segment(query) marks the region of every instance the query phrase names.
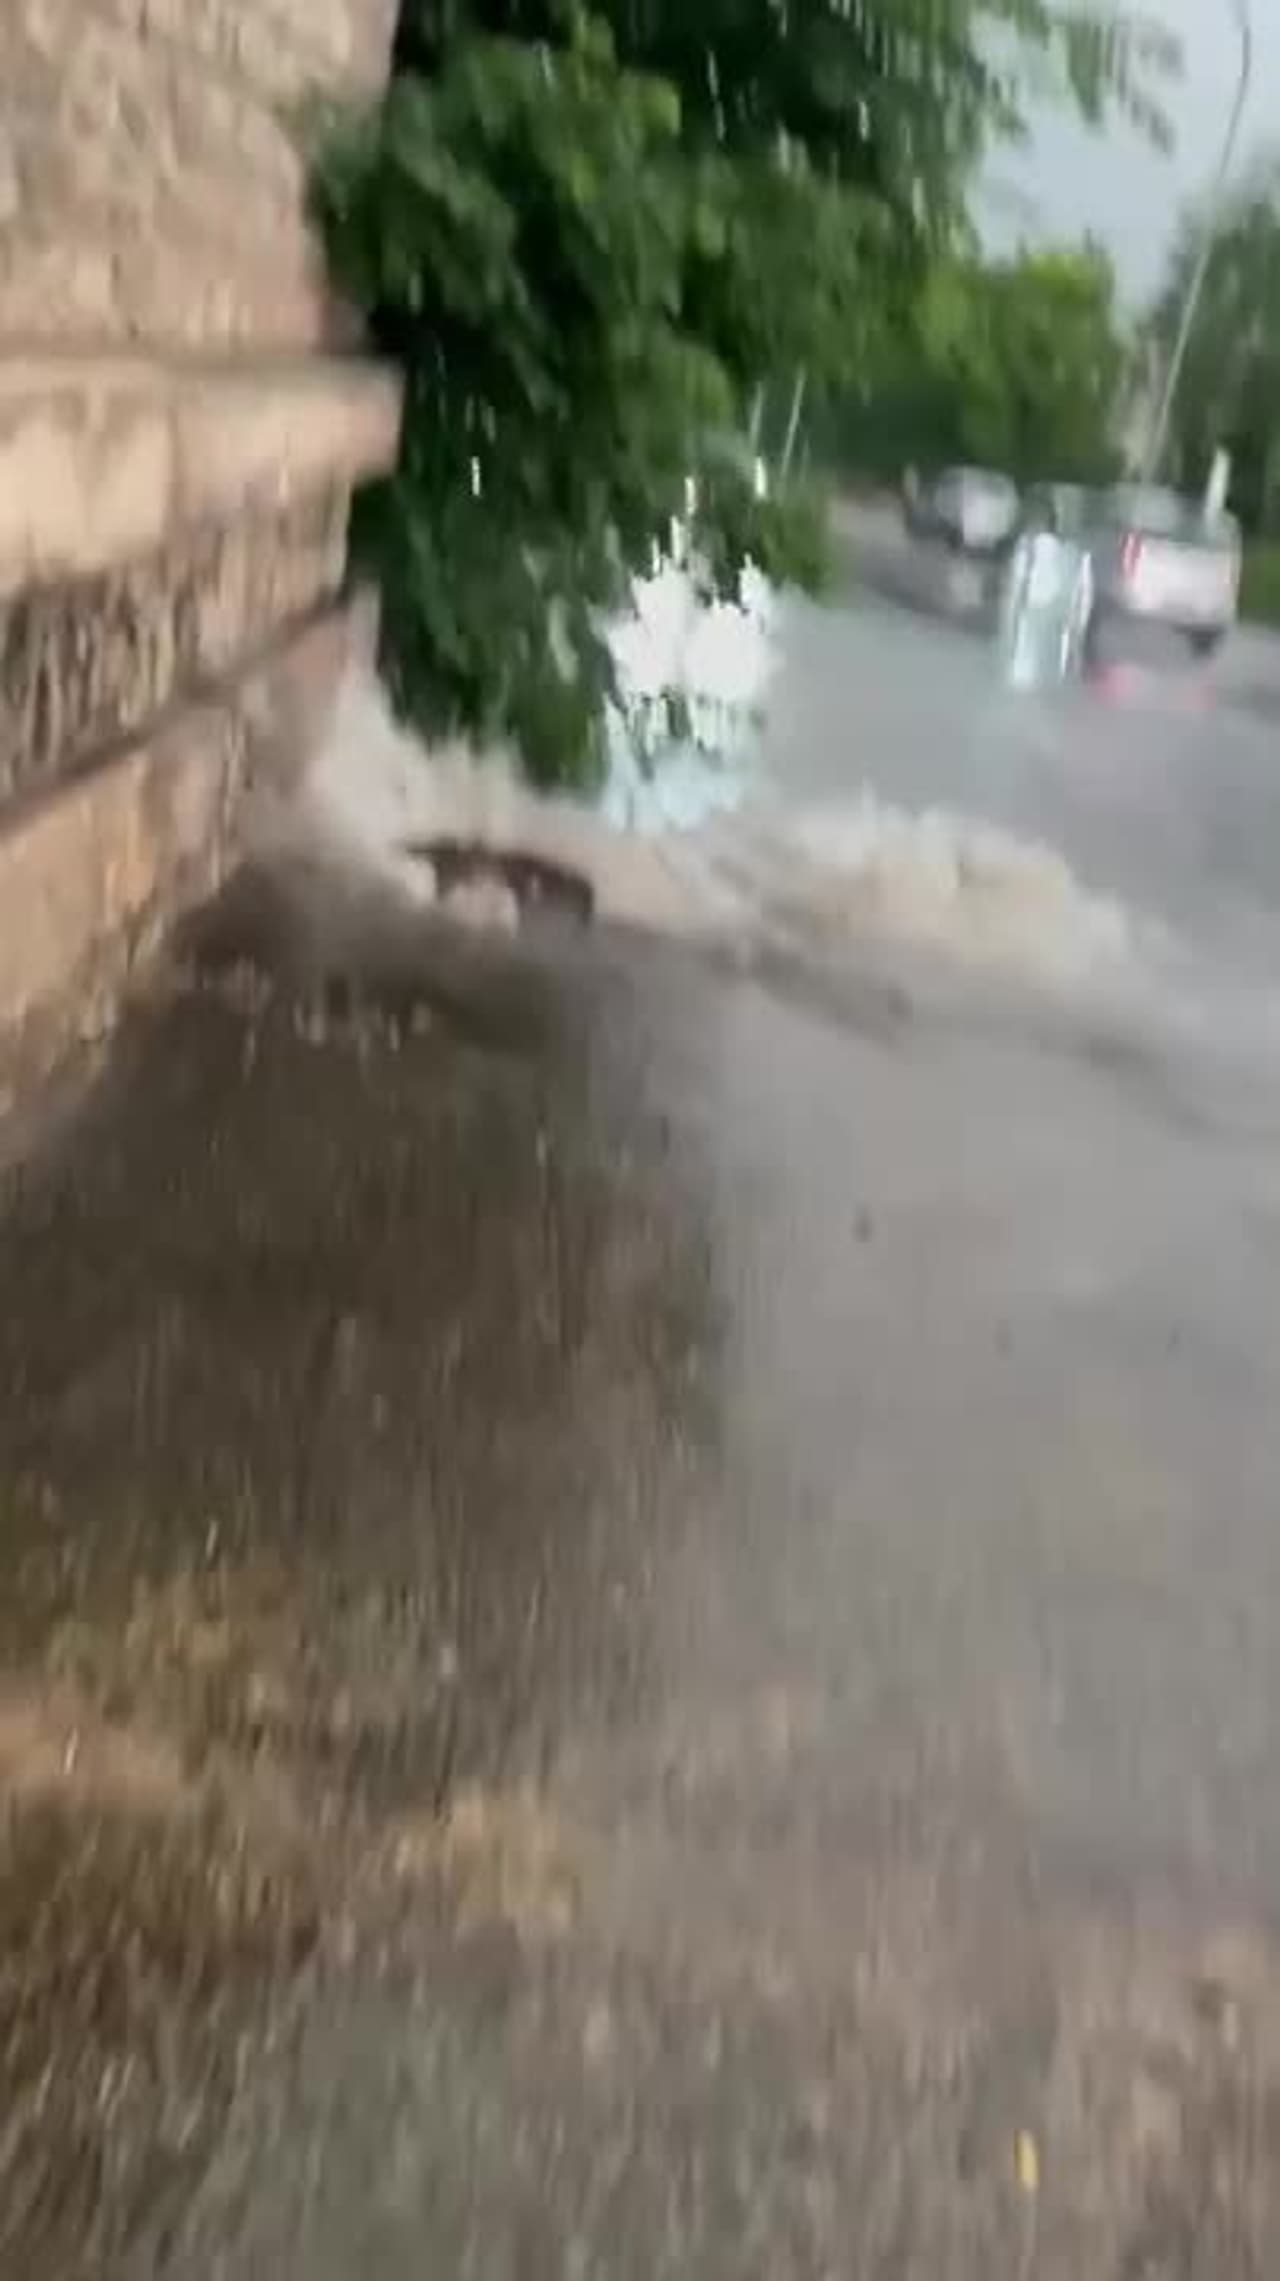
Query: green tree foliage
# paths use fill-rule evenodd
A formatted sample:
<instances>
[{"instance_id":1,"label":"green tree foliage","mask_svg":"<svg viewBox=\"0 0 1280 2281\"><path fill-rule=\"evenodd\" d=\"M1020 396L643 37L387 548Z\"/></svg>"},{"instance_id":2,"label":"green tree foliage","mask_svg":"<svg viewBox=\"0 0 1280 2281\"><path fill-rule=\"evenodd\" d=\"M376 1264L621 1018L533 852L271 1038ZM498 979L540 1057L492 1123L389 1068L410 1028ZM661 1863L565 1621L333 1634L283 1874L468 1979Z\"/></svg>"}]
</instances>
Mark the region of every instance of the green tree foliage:
<instances>
[{"instance_id":1,"label":"green tree foliage","mask_svg":"<svg viewBox=\"0 0 1280 2281\"><path fill-rule=\"evenodd\" d=\"M748 248L755 241L748 197L732 166L682 148L680 99L668 80L619 65L607 26L582 17L559 44L473 33L446 48L432 74L399 73L381 114L329 134L317 191L337 278L369 316L376 343L403 367L407 395L398 474L362 502L357 536L381 572L387 668L396 700L420 726L513 738L535 779L590 783L599 776L610 663L601 623L666 541L695 479L702 510L704 571L718 592L735 595L748 558L779 577L813 573L815 538L800 501L755 499L749 458L720 448L737 424L761 311L747 290ZM831 243L833 194L824 184L780 182L779 212L803 195L821 262L782 299L806 348L857 282L853 243Z\"/></svg>"},{"instance_id":2,"label":"green tree foliage","mask_svg":"<svg viewBox=\"0 0 1280 2281\"><path fill-rule=\"evenodd\" d=\"M1233 459L1232 500L1248 529L1280 537L1280 160L1271 160L1229 201L1213 228L1207 271L1176 398L1170 432L1169 470L1175 480L1194 490L1205 482L1215 448L1225 445ZM1184 219L1150 328L1159 363L1170 351L1195 265L1202 250L1206 216L1193 210Z\"/></svg>"},{"instance_id":3,"label":"green tree foliage","mask_svg":"<svg viewBox=\"0 0 1280 2281\"><path fill-rule=\"evenodd\" d=\"M985 261L974 251L941 256L926 271L908 317L874 385L863 397L841 407L831 426L831 457L856 472L892 479L909 463L924 468L973 462L1003 469L1019 480L1104 481L1119 470L1117 426L1127 403L1132 352L1116 309L1114 277L1105 253L1088 245L1081 249L1042 250L1001 261Z\"/></svg>"},{"instance_id":4,"label":"green tree foliage","mask_svg":"<svg viewBox=\"0 0 1280 2281\"><path fill-rule=\"evenodd\" d=\"M850 386L881 368L910 324L930 262L964 240L964 191L991 137L1019 133L1026 101L1053 85L1094 114L1109 99L1153 124L1148 88L1169 57L1141 24L1117 30L1071 0L597 0L588 14L568 0L405 0L391 93L378 116L327 121L315 195L337 280L406 375L404 442L397 475L362 503L357 534L382 578L386 667L398 704L422 726L513 739L536 778L589 784L600 775L610 658L600 628L665 541L695 479L701 562L717 593L733 596L749 559L777 577L815 574L815 524L802 498L755 499L748 456L718 446L744 429L759 385L804 371L817 389Z\"/></svg>"},{"instance_id":5,"label":"green tree foliage","mask_svg":"<svg viewBox=\"0 0 1280 2281\"><path fill-rule=\"evenodd\" d=\"M946 235L955 223L972 170L995 139L1021 136L1031 102L1069 100L1094 122L1115 109L1157 139L1167 134L1158 91L1178 63L1178 48L1157 10L1120 10L1109 0L691 0L594 0L623 64L661 75L680 91L684 139L775 165L784 144L825 179L864 191L914 229L931 222ZM469 29L525 40L555 40L563 28L562 0L404 0L398 53L405 66L434 73L453 42Z\"/></svg>"},{"instance_id":6,"label":"green tree foliage","mask_svg":"<svg viewBox=\"0 0 1280 2281\"><path fill-rule=\"evenodd\" d=\"M945 457L1001 467L1022 482L1039 478L1086 482L1102 481L1117 471L1115 424L1123 402L1127 355L1116 314L1113 272L1104 254L1090 249L1028 253L1015 260L986 264L973 259L939 265L927 281L920 312L921 367L933 390L933 409L947 436Z\"/></svg>"},{"instance_id":7,"label":"green tree foliage","mask_svg":"<svg viewBox=\"0 0 1280 2281\"><path fill-rule=\"evenodd\" d=\"M1280 543L1261 541L1245 547L1240 602L1242 616L1280 627Z\"/></svg>"}]
</instances>

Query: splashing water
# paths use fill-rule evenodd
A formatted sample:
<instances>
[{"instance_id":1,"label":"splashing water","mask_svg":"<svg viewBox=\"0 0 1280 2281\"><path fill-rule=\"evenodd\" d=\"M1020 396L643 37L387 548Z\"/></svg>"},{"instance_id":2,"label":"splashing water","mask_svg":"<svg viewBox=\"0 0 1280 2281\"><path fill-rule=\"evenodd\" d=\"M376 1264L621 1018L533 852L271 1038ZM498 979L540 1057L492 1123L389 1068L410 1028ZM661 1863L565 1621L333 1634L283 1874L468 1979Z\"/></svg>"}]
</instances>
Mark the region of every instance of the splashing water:
<instances>
[{"instance_id":1,"label":"splashing water","mask_svg":"<svg viewBox=\"0 0 1280 2281\"><path fill-rule=\"evenodd\" d=\"M1122 972L1139 951L1139 924L1121 905L1087 891L1055 850L936 808L918 815L886 803L865 788L846 802L753 816L732 838L723 832L716 840L717 858L762 907L802 933L811 929L829 949L833 937L876 937L918 944L1035 979L1071 982Z\"/></svg>"},{"instance_id":2,"label":"splashing water","mask_svg":"<svg viewBox=\"0 0 1280 2281\"><path fill-rule=\"evenodd\" d=\"M620 698L610 717L608 774L600 806L607 820L618 827L648 832L690 831L740 805L748 791L768 689L777 669L776 596L762 576L748 572L740 606L703 601L693 575L675 558L634 589L632 608L609 632Z\"/></svg>"},{"instance_id":3,"label":"splashing water","mask_svg":"<svg viewBox=\"0 0 1280 2281\"><path fill-rule=\"evenodd\" d=\"M307 813L323 839L394 885L417 889L423 875L404 858L406 843L446 834L536 851L604 879L642 842L680 874L683 919L701 909L705 926L766 933L781 926L801 953L807 941L826 958L841 942L875 941L913 945L1033 982L1067 985L1154 973L1155 929L1116 902L1088 890L1063 858L1045 843L935 807L917 814L862 787L835 798L793 806L770 791L756 731L783 646L778 598L759 580L744 610L705 606L689 576L669 565L638 591L636 607L614 634L623 704L614 720L608 782L594 818L577 802L539 798L521 786L510 755L480 756L449 745L429 753L392 722L382 692L365 676L350 682L308 784ZM690 733L653 763L636 720L673 684L688 699ZM652 923L667 924L670 901L661 865L628 870L628 907L643 924L647 879L664 883Z\"/></svg>"},{"instance_id":4,"label":"splashing water","mask_svg":"<svg viewBox=\"0 0 1280 2281\"><path fill-rule=\"evenodd\" d=\"M828 951L833 935L875 935L909 941L1042 979L1079 979L1118 969L1135 951L1135 923L1120 905L1084 889L1065 860L1045 844L935 808L918 815L885 802L865 786L839 802L796 809L763 806L757 729L781 654L780 600L762 579L753 581L742 610L704 605L688 572L674 560L636 591L634 612L612 634L622 700L614 721L604 812L610 823L659 835L680 832L736 892L745 911L819 932ZM688 703L690 733L667 744L654 766L643 735L646 713L672 688Z\"/></svg>"}]
</instances>

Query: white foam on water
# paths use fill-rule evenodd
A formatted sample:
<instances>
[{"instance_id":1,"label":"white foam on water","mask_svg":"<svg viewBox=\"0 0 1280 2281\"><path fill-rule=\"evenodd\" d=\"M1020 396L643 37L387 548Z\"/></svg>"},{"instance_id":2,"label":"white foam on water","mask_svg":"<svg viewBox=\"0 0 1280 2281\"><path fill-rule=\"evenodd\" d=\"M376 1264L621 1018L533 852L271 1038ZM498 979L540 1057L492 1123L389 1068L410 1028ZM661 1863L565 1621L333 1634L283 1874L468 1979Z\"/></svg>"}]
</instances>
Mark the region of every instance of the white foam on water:
<instances>
[{"instance_id":1,"label":"white foam on water","mask_svg":"<svg viewBox=\"0 0 1280 2281\"><path fill-rule=\"evenodd\" d=\"M250 836L265 851L316 858L418 903L433 899L433 874L406 851L416 841L455 836L551 858L591 880L600 917L688 939L729 940L742 947L782 939L789 953L824 967L878 944L905 960L917 948L957 973L1062 996L1193 1055L1210 1073L1219 1062L1236 1083L1242 1068L1263 1095L1280 1094L1280 995L1271 968L1216 965L1123 906L1092 893L1050 848L944 811L912 814L869 793L797 812L754 798L736 814L714 816L701 792L689 801L692 829L683 829L671 803L664 827L624 831L577 803L543 798L522 785L508 756L479 757L457 746L429 750L394 722L377 680L358 670L352 674L307 780L287 797L265 786Z\"/></svg>"},{"instance_id":2,"label":"white foam on water","mask_svg":"<svg viewBox=\"0 0 1280 2281\"><path fill-rule=\"evenodd\" d=\"M847 800L795 810L761 797L739 752L711 757L677 751L643 782L616 766L601 809L593 815L576 802L541 798L521 785L509 755L479 756L455 746L428 750L393 721L378 682L361 672L351 676L300 801L258 833L259 841L311 839L411 894L423 890L424 872L405 852L412 842L459 835L550 855L601 879L627 874L629 907L643 922L646 878L662 885L652 923L666 923L668 870L680 877L682 921L696 904L713 927L732 909L737 931L749 934L783 921L798 949L810 933L825 957L839 941L876 938L924 947L1032 980L1068 982L1135 975L1153 932L1117 903L1090 892L1051 848L939 809L915 815L864 790ZM637 870L626 855L647 841L657 868Z\"/></svg>"},{"instance_id":3,"label":"white foam on water","mask_svg":"<svg viewBox=\"0 0 1280 2281\"><path fill-rule=\"evenodd\" d=\"M886 948L916 984L925 978L911 958L918 952L944 972L1020 996L1026 989L1048 998L1070 1022L1079 1013L1118 1037L1144 1040L1178 1064L1189 1093L1201 1082L1213 1115L1221 1098L1252 1101L1270 1130L1280 1122L1280 986L1274 957L1218 955L1142 910L1091 889L1049 845L942 809L911 813L865 790L851 798L793 812L759 809L695 837L694 843L737 895L744 932L780 932L790 955L823 963Z\"/></svg>"},{"instance_id":4,"label":"white foam on water","mask_svg":"<svg viewBox=\"0 0 1280 2281\"><path fill-rule=\"evenodd\" d=\"M269 778L259 786L245 818L246 846L266 859L322 864L421 908L435 901L437 876L429 854L434 841L460 841L552 863L589 883L600 917L689 938L723 931L737 917L735 901L694 852L695 835L673 830L620 830L596 809L576 799L540 794L523 781L512 755L499 749L483 753L456 741L429 746L395 720L378 677L362 664L350 669L329 724L301 782L282 785Z\"/></svg>"},{"instance_id":5,"label":"white foam on water","mask_svg":"<svg viewBox=\"0 0 1280 2281\"><path fill-rule=\"evenodd\" d=\"M375 677L353 670L301 796L260 821L259 840L311 845L419 900L431 898L431 876L407 849L436 837L464 837L547 856L591 878L601 913L656 927L766 938L781 928L792 951L829 960L868 944L923 952L1010 983L1104 994L1114 1010L1175 1030L1188 1041L1280 1061L1280 992L1271 983L1275 961L1215 966L1143 913L1091 888L1049 844L941 806L916 811L864 788L795 807L772 791L738 705L768 696L782 631L766 589L747 613L691 608L688 583L668 577L647 594L631 633L628 685L634 694L675 672L711 722L720 706L727 729L719 749L678 748L647 774L623 736L616 741L609 783L599 807L536 795L521 783L512 756L445 745L429 750L394 721Z\"/></svg>"},{"instance_id":6,"label":"white foam on water","mask_svg":"<svg viewBox=\"0 0 1280 2281\"><path fill-rule=\"evenodd\" d=\"M943 810L912 813L863 790L849 801L756 817L741 841L747 870L766 909L771 905L794 926L816 928L828 950L833 936L871 936L908 942L1036 979L1071 982L1119 974L1132 966L1143 950L1143 925L1118 902L1090 892L1052 848ZM734 868L733 843L725 836L718 842L721 859Z\"/></svg>"}]
</instances>

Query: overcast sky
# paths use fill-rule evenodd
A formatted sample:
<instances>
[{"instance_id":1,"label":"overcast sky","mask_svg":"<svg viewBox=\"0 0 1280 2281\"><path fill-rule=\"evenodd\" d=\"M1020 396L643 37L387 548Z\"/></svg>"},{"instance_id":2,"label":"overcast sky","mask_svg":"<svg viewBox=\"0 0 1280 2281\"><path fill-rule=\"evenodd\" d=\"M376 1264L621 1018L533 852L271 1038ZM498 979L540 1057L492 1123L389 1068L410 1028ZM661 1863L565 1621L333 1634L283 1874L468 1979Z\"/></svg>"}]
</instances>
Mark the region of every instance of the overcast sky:
<instances>
[{"instance_id":1,"label":"overcast sky","mask_svg":"<svg viewBox=\"0 0 1280 2281\"><path fill-rule=\"evenodd\" d=\"M987 202L992 235L1003 241L1018 235L1076 238L1089 229L1110 244L1127 294L1145 296L1156 282L1175 216L1183 200L1211 177L1221 149L1240 66L1240 42L1233 0L1146 0L1146 5L1184 39L1186 73L1171 102L1177 140L1173 156L1165 158L1113 126L1098 135L1056 116L1039 127L1032 145L1013 162L1003 161L997 175L1033 201L1034 220L1022 224L998 195ZM1241 140L1239 164L1265 144L1280 146L1280 0L1251 0L1254 40L1252 91Z\"/></svg>"}]
</instances>

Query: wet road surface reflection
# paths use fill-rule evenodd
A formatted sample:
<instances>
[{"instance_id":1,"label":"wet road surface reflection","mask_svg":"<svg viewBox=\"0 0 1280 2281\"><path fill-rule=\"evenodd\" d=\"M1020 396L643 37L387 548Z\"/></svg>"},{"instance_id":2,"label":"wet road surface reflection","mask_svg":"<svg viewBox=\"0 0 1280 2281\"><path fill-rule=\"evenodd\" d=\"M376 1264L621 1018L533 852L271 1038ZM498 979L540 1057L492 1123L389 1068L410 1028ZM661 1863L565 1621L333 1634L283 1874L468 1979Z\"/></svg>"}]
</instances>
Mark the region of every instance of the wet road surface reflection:
<instances>
[{"instance_id":1,"label":"wet road surface reflection","mask_svg":"<svg viewBox=\"0 0 1280 2281\"><path fill-rule=\"evenodd\" d=\"M0 1227L0 1469L10 1585L3 1602L0 2271L17 2275L409 2276L856 2274L1253 2276L1280 2240L1280 1984L1270 1922L1280 1868L1280 1573L1267 1423L1280 1353L1276 1131L1142 1044L1037 1015L987 1022L866 974L810 989L803 974L596 937L466 945L295 880L284 903L250 882L201 933L197 964L137 1015L86 1110L7 1181Z\"/></svg>"}]
</instances>

